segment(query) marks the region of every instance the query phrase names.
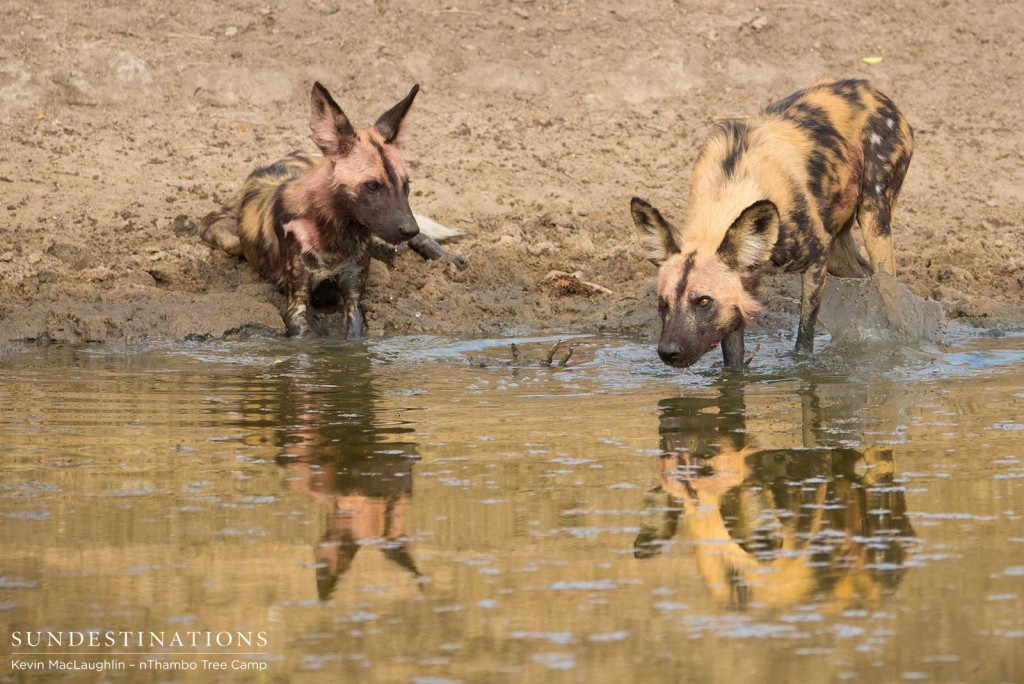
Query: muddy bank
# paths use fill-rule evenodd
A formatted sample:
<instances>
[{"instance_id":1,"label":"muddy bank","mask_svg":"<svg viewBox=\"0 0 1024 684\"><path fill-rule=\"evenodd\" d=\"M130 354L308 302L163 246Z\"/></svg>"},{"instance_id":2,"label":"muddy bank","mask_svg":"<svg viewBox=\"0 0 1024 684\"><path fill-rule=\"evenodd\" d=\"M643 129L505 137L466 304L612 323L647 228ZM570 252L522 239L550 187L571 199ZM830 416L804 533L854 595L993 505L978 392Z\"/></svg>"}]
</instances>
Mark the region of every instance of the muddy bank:
<instances>
[{"instance_id":1,"label":"muddy bank","mask_svg":"<svg viewBox=\"0 0 1024 684\"><path fill-rule=\"evenodd\" d=\"M1017 124L1021 6L986 0L971 8L855 2L836 8L790 5L759 12L744 3L551 3L422 3L385 1L341 5L317 2L91 8L72 3L3 5L0 15L14 30L0 37L0 118L0 336L3 340L122 341L213 335L246 328L281 330L280 295L243 263L207 249L196 238L195 221L235 191L251 167L297 148L310 150L305 119L309 84L316 78L328 83L351 118L363 125L418 81L424 87L412 113L413 134L408 147L415 210L468 232L453 248L471 261L463 273L408 253L374 269L367 304L370 333L513 334L536 329L643 330L654 323L653 267L640 259L628 213L629 196L645 195L674 218L683 215L689 170L708 127L719 117L748 113L825 75L868 76L897 101L917 131L917 148L894 221L900 278L918 295L937 298L949 315L993 321L1024 321L1024 235L1019 228L1024 150ZM766 277L763 294L772 312L795 313L799 284L793 276ZM612 292L589 294L545 283L552 270L576 273ZM791 326L787 314L764 318L767 328ZM860 60L869 53L886 59L870 67Z\"/></svg>"}]
</instances>

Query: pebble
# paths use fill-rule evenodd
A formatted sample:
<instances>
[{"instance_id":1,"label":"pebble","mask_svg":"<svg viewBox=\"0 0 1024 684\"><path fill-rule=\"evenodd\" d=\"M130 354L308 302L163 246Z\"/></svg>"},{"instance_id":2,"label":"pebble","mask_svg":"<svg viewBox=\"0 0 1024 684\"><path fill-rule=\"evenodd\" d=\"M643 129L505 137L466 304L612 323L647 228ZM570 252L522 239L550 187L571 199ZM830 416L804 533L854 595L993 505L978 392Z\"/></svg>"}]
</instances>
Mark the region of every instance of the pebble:
<instances>
[{"instance_id":1,"label":"pebble","mask_svg":"<svg viewBox=\"0 0 1024 684\"><path fill-rule=\"evenodd\" d=\"M544 241L530 246L526 249L530 255L535 256L547 255L554 251L555 246L552 242Z\"/></svg>"}]
</instances>

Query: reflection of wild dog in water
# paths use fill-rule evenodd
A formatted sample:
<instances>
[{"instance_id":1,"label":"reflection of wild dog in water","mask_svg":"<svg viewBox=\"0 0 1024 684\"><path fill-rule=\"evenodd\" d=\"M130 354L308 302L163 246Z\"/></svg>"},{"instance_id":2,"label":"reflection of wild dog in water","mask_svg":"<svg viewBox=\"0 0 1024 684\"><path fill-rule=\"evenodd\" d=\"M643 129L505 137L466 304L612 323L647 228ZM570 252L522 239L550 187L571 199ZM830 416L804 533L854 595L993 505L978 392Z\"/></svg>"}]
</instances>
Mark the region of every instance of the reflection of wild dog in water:
<instances>
[{"instance_id":1,"label":"reflection of wild dog in water","mask_svg":"<svg viewBox=\"0 0 1024 684\"><path fill-rule=\"evenodd\" d=\"M360 548L376 546L384 556L416 578L420 577L405 529L411 502L413 483L413 466L418 459L415 444L397 443L380 443L379 448L386 453L375 453L368 444L363 455L355 449L341 457L327 458L323 455L316 459L295 458L279 460L287 467L293 488L304 490L327 507L325 532L315 547L317 589L321 599L326 600L332 595L339 580L350 568Z\"/></svg>"},{"instance_id":2,"label":"reflection of wild dog in water","mask_svg":"<svg viewBox=\"0 0 1024 684\"><path fill-rule=\"evenodd\" d=\"M341 299L347 337L359 337L364 329L359 303L365 287L372 240L375 236L395 245L409 239L411 247L427 258L449 257L459 266L462 261L444 251L433 238L453 237L457 232L423 218L423 234L408 204L409 179L398 148L402 139L404 119L419 88L415 85L407 97L381 116L372 128L356 130L322 84L316 83L312 89L310 119L313 140L325 156L315 157L296 152L271 165L257 169L247 179L237 200L204 218L199 232L204 241L235 256L244 256L264 277L284 286L287 303L285 322L289 335L309 335L309 309L311 291ZM322 285L336 292L323 294Z\"/></svg>"},{"instance_id":3,"label":"reflection of wild dog in water","mask_svg":"<svg viewBox=\"0 0 1024 684\"><path fill-rule=\"evenodd\" d=\"M420 576L408 534L409 512L412 506L414 468L419 459L413 428L393 421L393 412L382 418L379 411L380 397L374 386L373 363L366 354L352 353L323 359L313 363L286 361L266 373L260 370L243 395L243 403L232 415L240 417L238 425L248 446L269 448L286 473L287 487L313 497L323 515L323 532L314 546L317 593L326 601L352 566L360 550L365 555L377 551L414 580Z\"/></svg>"},{"instance_id":4,"label":"reflection of wild dog in water","mask_svg":"<svg viewBox=\"0 0 1024 684\"><path fill-rule=\"evenodd\" d=\"M636 558L656 557L681 526L686 540L692 543L696 565L713 598L742 610L754 603L778 607L815 598L840 607L857 602L875 602L883 592L894 590L904 576L907 547L914 533L907 516L904 492L893 484L896 477L892 447L871 446L861 450L815 446L824 419L814 388L803 393L803 449L752 449L740 387L725 387L719 400L688 397L663 401L659 430L663 451L660 490L668 495L668 505L657 506L664 513L658 525L645 525L634 544Z\"/></svg>"},{"instance_id":5,"label":"reflection of wild dog in water","mask_svg":"<svg viewBox=\"0 0 1024 684\"><path fill-rule=\"evenodd\" d=\"M891 100L863 80L823 82L770 105L759 116L720 123L704 147L693 172L687 218L681 229L669 224L653 206L638 198L632 199L632 215L651 259L661 265L658 284L659 309L663 325L657 351L664 362L675 367L689 367L721 340L726 367L739 367L743 361L743 328L749 317L761 308L753 296L757 268L767 263L804 276L797 350L812 351L815 325L827 272L844 277L864 275L865 266L850 233L855 220L859 223L873 270L896 275L890 219L914 148L911 128Z\"/></svg>"},{"instance_id":6,"label":"reflection of wild dog in water","mask_svg":"<svg viewBox=\"0 0 1024 684\"><path fill-rule=\"evenodd\" d=\"M736 609L755 604L778 606L820 597L841 607L858 602L873 602L898 586L904 574L908 539L913 535L902 491L896 491L892 447L871 446L861 451L850 449L774 450L723 453L701 467L677 455L662 459L662 487L681 507L686 538L693 543L696 565L712 596ZM639 557L649 554L642 541L637 547Z\"/></svg>"}]
</instances>

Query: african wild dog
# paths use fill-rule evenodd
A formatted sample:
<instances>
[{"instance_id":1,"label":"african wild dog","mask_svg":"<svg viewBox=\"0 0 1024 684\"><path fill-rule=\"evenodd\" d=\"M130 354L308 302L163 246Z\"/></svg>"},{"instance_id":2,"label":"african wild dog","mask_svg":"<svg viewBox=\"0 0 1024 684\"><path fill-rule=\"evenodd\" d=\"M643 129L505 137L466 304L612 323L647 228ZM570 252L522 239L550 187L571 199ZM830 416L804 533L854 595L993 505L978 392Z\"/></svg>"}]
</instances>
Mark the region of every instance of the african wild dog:
<instances>
[{"instance_id":1,"label":"african wild dog","mask_svg":"<svg viewBox=\"0 0 1024 684\"><path fill-rule=\"evenodd\" d=\"M364 326L359 302L365 288L373 238L379 238L394 245L410 239L410 246L426 258L448 257L460 267L461 260L442 249L435 241L457 233L426 219L423 234L408 204L409 179L398 148L403 138L403 122L420 86L415 86L403 100L382 115L372 128L356 130L322 84L314 83L311 95L310 123L313 138L323 157L294 152L278 162L252 171L235 201L203 218L199 234L207 244L248 260L262 275L284 287L286 298L285 322L288 335L303 336L311 333L308 310L313 292L319 300L341 299L346 336L360 337Z\"/></svg>"},{"instance_id":2,"label":"african wild dog","mask_svg":"<svg viewBox=\"0 0 1024 684\"><path fill-rule=\"evenodd\" d=\"M662 327L657 353L667 365L688 368L720 340L727 368L743 365L743 328L752 314L762 308L754 297L758 268L767 262L788 272L802 272L802 301L796 350L812 352L815 325L827 272L842 277L863 276L868 267L859 253L851 232L855 219L860 226L872 269L896 275L890 219L914 148L911 128L891 100L863 80L825 81L770 105L759 116L719 123L700 154L691 181L688 215L681 229L667 223L653 206L636 197L631 202L632 217L652 260L659 264L658 296Z\"/></svg>"}]
</instances>

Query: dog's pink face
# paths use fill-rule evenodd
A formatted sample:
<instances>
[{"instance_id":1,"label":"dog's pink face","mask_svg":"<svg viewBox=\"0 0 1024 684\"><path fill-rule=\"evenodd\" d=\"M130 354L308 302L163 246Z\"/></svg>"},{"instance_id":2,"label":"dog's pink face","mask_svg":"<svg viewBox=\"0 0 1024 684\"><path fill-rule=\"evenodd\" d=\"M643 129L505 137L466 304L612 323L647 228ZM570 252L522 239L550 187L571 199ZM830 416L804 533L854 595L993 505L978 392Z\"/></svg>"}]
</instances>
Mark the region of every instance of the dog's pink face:
<instances>
[{"instance_id":1,"label":"dog's pink face","mask_svg":"<svg viewBox=\"0 0 1024 684\"><path fill-rule=\"evenodd\" d=\"M393 244L397 244L416 236L419 229L408 202L409 178L399 147L403 139L403 122L420 87L415 86L403 100L382 115L372 128L356 130L325 88L317 82L312 89L310 121L313 140L331 163L330 186L321 194L339 204L341 212L363 225L373 234Z\"/></svg>"}]
</instances>

